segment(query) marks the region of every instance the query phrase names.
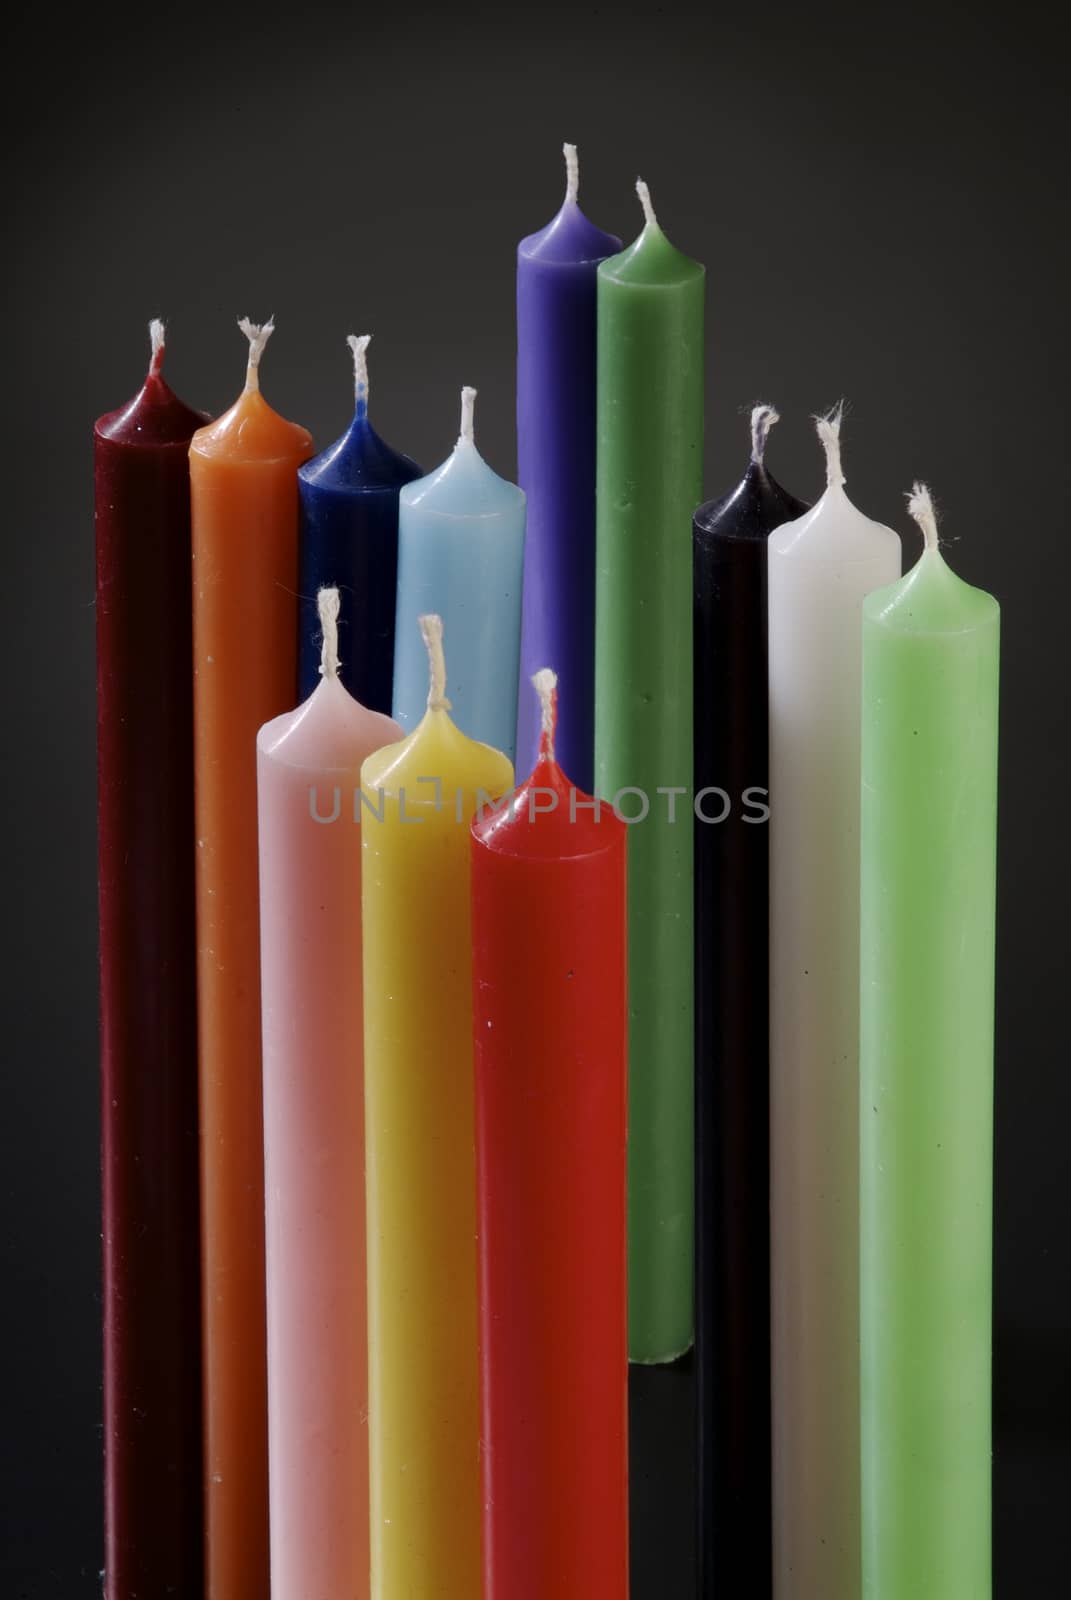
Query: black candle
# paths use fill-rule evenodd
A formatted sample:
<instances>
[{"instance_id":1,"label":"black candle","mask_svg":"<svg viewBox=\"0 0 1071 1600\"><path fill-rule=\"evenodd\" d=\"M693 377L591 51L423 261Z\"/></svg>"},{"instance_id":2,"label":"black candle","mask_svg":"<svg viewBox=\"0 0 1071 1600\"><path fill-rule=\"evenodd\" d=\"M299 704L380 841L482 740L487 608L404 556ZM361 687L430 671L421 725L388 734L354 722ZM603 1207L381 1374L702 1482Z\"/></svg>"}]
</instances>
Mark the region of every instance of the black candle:
<instances>
[{"instance_id":1,"label":"black candle","mask_svg":"<svg viewBox=\"0 0 1071 1600\"><path fill-rule=\"evenodd\" d=\"M767 435L778 414L768 405L752 411L752 455L745 477L732 492L699 508L694 517L694 731L695 849L696 1312L699 1593L704 1600L747 1594L748 1600L765 1600L771 1593L771 1543L769 1207L768 886L767 535L807 509L769 476L762 459Z\"/></svg>"}]
</instances>

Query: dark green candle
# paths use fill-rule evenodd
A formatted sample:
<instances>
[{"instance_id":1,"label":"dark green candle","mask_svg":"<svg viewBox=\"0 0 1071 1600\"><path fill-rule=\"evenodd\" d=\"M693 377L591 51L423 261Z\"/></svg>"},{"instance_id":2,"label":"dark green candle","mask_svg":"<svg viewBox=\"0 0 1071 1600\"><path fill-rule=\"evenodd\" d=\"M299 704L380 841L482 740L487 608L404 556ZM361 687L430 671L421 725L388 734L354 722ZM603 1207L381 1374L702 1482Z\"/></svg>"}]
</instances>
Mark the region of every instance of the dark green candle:
<instances>
[{"instance_id":1,"label":"dark green candle","mask_svg":"<svg viewBox=\"0 0 1071 1600\"><path fill-rule=\"evenodd\" d=\"M629 821L630 1078L629 1141L629 1283L630 1357L645 1362L670 1360L691 1346L693 1330L692 748L691 518L702 492L704 268L672 247L656 221L645 184L638 184L646 225L631 247L599 265L598 280L596 691L596 777L598 791Z\"/></svg>"}]
</instances>

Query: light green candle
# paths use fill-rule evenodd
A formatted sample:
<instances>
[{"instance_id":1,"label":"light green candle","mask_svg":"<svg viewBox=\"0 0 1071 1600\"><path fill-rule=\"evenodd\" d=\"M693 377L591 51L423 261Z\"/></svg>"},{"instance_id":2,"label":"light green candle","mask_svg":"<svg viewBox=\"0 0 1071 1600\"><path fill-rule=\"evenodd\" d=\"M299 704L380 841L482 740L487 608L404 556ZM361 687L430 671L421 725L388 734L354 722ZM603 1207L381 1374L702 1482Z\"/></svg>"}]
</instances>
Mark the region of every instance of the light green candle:
<instances>
[{"instance_id":1,"label":"light green candle","mask_svg":"<svg viewBox=\"0 0 1071 1600\"><path fill-rule=\"evenodd\" d=\"M940 554L930 495L917 484L909 508L925 533L925 553L906 578L866 599L863 626L861 961L861 1337L863 1588L864 1600L984 1600L991 1594L991 1337L993 1013L999 607L991 596L962 582Z\"/></svg>"},{"instance_id":2,"label":"light green candle","mask_svg":"<svg viewBox=\"0 0 1071 1600\"><path fill-rule=\"evenodd\" d=\"M628 1177L630 1357L646 1363L671 1359L691 1346L693 1331L693 1175L691 518L702 492L704 268L672 247L655 219L645 184L638 184L646 225L633 245L598 268L596 691L595 749L597 792L606 799L618 797L622 816L636 820L629 831L630 1077Z\"/></svg>"}]
</instances>

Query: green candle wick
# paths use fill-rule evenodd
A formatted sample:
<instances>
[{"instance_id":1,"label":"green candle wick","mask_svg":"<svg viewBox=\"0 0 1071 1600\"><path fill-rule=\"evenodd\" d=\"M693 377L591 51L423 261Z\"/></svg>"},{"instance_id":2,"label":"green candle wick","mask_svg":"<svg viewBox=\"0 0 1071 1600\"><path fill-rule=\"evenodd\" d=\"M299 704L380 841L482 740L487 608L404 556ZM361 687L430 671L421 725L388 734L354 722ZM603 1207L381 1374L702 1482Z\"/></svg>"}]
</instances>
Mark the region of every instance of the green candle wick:
<instances>
[{"instance_id":1,"label":"green candle wick","mask_svg":"<svg viewBox=\"0 0 1071 1600\"><path fill-rule=\"evenodd\" d=\"M935 509L930 491L925 484L916 481L911 492L907 496L909 513L923 533L925 550L939 550L939 539Z\"/></svg>"}]
</instances>

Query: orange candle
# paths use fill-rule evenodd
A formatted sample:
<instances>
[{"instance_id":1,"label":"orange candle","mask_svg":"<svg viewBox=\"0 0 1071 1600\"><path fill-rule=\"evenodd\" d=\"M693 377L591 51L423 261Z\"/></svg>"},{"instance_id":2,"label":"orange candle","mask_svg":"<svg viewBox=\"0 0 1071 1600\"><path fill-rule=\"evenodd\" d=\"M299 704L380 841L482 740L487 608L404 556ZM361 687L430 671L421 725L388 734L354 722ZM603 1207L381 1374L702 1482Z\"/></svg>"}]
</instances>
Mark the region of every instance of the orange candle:
<instances>
[{"instance_id":1,"label":"orange candle","mask_svg":"<svg viewBox=\"0 0 1071 1600\"><path fill-rule=\"evenodd\" d=\"M258 368L273 323L260 328L240 323L251 344L245 388L235 405L191 441L197 910L205 1427L206 1594L209 1600L264 1600L269 1587L263 1152L259 970L256 736L260 726L292 705L296 675L297 467L313 453L310 434L272 411L259 392Z\"/></svg>"}]
</instances>

